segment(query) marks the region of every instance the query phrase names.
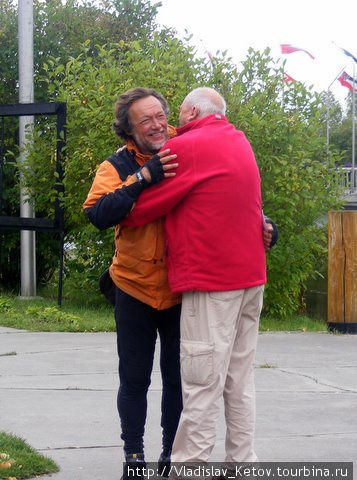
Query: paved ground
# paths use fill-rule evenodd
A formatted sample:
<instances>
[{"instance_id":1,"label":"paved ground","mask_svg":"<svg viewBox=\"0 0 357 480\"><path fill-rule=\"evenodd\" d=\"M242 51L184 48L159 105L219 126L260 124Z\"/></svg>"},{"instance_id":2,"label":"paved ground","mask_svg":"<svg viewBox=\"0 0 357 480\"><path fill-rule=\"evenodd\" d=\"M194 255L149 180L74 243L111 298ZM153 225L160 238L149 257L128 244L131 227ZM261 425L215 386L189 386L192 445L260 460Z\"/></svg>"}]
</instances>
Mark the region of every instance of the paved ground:
<instances>
[{"instance_id":1,"label":"paved ground","mask_svg":"<svg viewBox=\"0 0 357 480\"><path fill-rule=\"evenodd\" d=\"M0 327L0 429L16 434L24 438L35 448L57 461L61 468L60 473L41 478L55 480L118 480L121 474L122 448L116 411L117 367L115 337L114 333L33 333ZM352 461L357 465L357 335L339 335L312 333L268 333L260 335L256 360L257 411L256 448L260 461L299 461L303 462ZM149 396L149 412L146 434L146 456L149 461L156 460L160 452L159 410L161 389L159 369L156 360ZM212 461L221 461L224 449L224 422L221 416L217 431L217 443L212 457Z\"/></svg>"}]
</instances>

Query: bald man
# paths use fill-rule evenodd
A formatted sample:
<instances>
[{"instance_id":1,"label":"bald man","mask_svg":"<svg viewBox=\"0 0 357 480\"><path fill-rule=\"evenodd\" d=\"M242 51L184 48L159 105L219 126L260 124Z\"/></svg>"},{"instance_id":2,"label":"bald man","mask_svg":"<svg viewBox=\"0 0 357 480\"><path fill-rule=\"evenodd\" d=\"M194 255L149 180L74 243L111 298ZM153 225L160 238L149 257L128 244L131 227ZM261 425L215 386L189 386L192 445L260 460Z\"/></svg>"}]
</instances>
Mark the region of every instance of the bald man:
<instances>
[{"instance_id":1,"label":"bald man","mask_svg":"<svg viewBox=\"0 0 357 480\"><path fill-rule=\"evenodd\" d=\"M175 178L169 178L142 193L135 207L122 225L139 226L166 215L165 228L169 285L172 291L183 294L180 343L183 408L172 451L172 462L196 463L208 461L215 442L215 426L219 413L219 400L224 399L226 426L226 462L253 462L257 460L254 448L255 405L253 367L266 273L265 254L262 236L262 213L260 175L251 146L242 131L238 131L225 117L226 104L220 93L210 88L204 87L193 90L181 104L177 136L166 143L164 147L177 156L178 165ZM149 170L144 167L141 172L149 184L151 179Z\"/></svg>"}]
</instances>

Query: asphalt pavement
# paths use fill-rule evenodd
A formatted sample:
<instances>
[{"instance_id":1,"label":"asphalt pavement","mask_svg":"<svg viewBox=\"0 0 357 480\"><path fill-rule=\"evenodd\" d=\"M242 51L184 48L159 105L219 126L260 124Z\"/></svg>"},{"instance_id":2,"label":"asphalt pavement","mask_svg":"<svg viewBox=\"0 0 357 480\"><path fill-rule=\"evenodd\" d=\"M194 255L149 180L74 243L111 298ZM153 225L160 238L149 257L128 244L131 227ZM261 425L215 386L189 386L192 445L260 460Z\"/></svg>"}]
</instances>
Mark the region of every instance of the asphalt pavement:
<instances>
[{"instance_id":1,"label":"asphalt pavement","mask_svg":"<svg viewBox=\"0 0 357 480\"><path fill-rule=\"evenodd\" d=\"M116 397L118 385L115 333L38 333L0 327L0 430L10 432L25 439L36 449L55 460L61 468L60 473L40 477L44 480L120 480L123 459L122 444L116 408ZM260 333L255 364L255 373L257 396L256 451L261 462L354 462L357 471L357 335L341 335L322 333L279 333ZM145 439L146 461L157 461L161 448L160 410L161 382L157 353L149 395L149 407ZM221 462L224 458L224 417L222 413L218 424L216 445L211 460Z\"/></svg>"}]
</instances>

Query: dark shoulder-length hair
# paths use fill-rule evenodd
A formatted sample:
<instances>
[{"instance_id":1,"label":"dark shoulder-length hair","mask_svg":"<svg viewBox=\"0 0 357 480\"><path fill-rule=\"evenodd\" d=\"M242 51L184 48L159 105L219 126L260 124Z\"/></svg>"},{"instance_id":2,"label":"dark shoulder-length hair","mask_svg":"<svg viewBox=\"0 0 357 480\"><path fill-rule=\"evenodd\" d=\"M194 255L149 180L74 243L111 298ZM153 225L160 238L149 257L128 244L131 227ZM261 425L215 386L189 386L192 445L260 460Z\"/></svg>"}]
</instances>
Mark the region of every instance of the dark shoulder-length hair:
<instances>
[{"instance_id":1,"label":"dark shoulder-length hair","mask_svg":"<svg viewBox=\"0 0 357 480\"><path fill-rule=\"evenodd\" d=\"M132 129L131 126L129 116L129 110L134 102L142 98L153 96L159 100L163 108L165 115L168 116L169 111L167 103L164 97L159 93L153 89L150 89L142 87L137 87L129 90L120 95L115 104L114 110L115 118L113 124L113 129L117 135L125 140L129 139L131 137L130 133Z\"/></svg>"}]
</instances>

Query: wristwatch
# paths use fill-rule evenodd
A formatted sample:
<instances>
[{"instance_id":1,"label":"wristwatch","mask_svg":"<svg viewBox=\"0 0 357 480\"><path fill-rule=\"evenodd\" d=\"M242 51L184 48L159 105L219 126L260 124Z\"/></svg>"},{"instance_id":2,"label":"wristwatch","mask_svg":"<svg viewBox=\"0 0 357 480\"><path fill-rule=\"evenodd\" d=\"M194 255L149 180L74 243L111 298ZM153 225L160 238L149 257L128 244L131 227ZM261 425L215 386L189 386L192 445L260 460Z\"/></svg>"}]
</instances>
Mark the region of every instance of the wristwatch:
<instances>
[{"instance_id":1,"label":"wristwatch","mask_svg":"<svg viewBox=\"0 0 357 480\"><path fill-rule=\"evenodd\" d=\"M147 183L142 173L141 169L137 171L136 174L137 179L140 184L145 185Z\"/></svg>"}]
</instances>

